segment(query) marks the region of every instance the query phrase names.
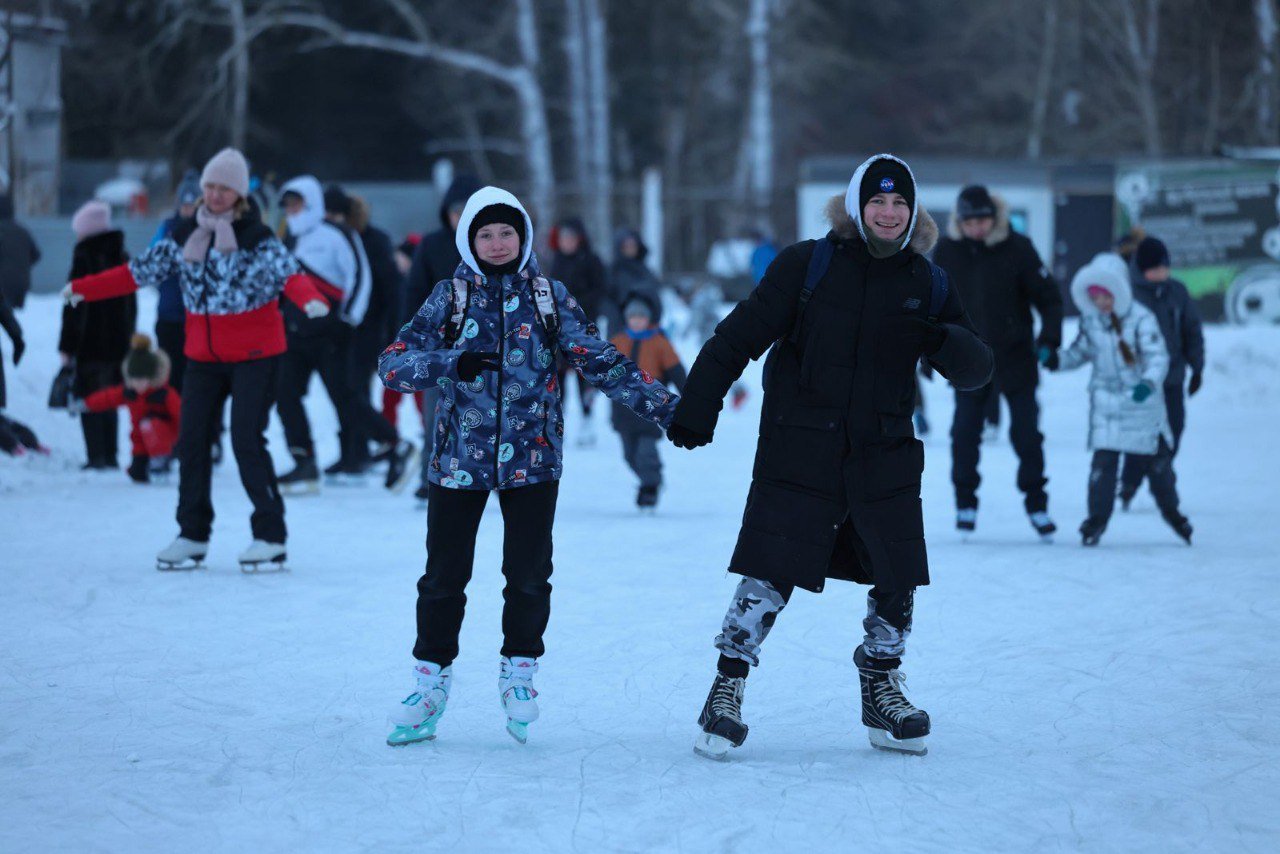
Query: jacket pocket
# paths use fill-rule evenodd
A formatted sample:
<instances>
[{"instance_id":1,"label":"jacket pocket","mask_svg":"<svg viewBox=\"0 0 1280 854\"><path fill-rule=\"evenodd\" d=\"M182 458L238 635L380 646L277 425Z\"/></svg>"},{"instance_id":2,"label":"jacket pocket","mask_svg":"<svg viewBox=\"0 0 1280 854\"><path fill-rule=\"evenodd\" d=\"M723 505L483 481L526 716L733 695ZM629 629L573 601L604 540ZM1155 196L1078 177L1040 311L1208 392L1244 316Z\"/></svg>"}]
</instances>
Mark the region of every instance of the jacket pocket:
<instances>
[{"instance_id":1,"label":"jacket pocket","mask_svg":"<svg viewBox=\"0 0 1280 854\"><path fill-rule=\"evenodd\" d=\"M824 494L838 494L841 489L841 464L845 439L839 409L796 407L772 416L770 438L761 440L761 463L758 473L762 478L771 482L789 484Z\"/></svg>"}]
</instances>

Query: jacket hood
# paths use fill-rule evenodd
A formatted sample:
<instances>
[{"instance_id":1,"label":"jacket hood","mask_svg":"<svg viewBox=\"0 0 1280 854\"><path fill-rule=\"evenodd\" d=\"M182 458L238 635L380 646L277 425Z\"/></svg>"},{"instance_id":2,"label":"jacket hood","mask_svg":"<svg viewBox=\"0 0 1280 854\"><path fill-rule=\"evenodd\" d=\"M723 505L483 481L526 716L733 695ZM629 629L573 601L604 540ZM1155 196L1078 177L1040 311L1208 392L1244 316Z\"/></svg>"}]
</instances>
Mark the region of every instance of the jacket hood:
<instances>
[{"instance_id":1,"label":"jacket hood","mask_svg":"<svg viewBox=\"0 0 1280 854\"><path fill-rule=\"evenodd\" d=\"M851 215L847 212L845 194L836 194L829 199L826 205L825 213L832 226L832 231L839 237L846 240L856 238L865 241L861 231ZM926 209L920 208L913 220L913 226L908 248L920 255L927 255L936 245L939 233L938 227Z\"/></svg>"},{"instance_id":2,"label":"jacket hood","mask_svg":"<svg viewBox=\"0 0 1280 854\"><path fill-rule=\"evenodd\" d=\"M989 193L995 206L995 224L983 243L990 248L1003 242L1010 236L1011 228L1009 210L1007 201L1000 195L995 193ZM960 228L960 220L954 208L950 213L947 230L947 236L953 240L963 240L964 236Z\"/></svg>"},{"instance_id":3,"label":"jacket hood","mask_svg":"<svg viewBox=\"0 0 1280 854\"><path fill-rule=\"evenodd\" d=\"M452 230L448 219L448 210L457 204L463 203L484 185L475 175L465 174L454 178L443 197L439 209L439 217L442 227L447 231Z\"/></svg>"},{"instance_id":4,"label":"jacket hood","mask_svg":"<svg viewBox=\"0 0 1280 854\"><path fill-rule=\"evenodd\" d=\"M480 273L480 265L470 244L469 235L470 225L481 210L492 205L507 205L519 211L525 221L525 235L521 249L522 253L518 270L524 270L531 258L534 239L533 223L527 212L521 203L512 193L494 186L486 186L479 189L468 198L455 234L455 244L463 263L474 273Z\"/></svg>"},{"instance_id":5,"label":"jacket hood","mask_svg":"<svg viewBox=\"0 0 1280 854\"><path fill-rule=\"evenodd\" d=\"M1088 287L1099 284L1111 292L1115 300L1114 313L1121 318L1127 316L1133 305L1133 294L1126 264L1118 254L1107 252L1098 254L1087 264L1076 272L1071 284L1071 296L1082 316L1095 316L1099 314L1088 295Z\"/></svg>"},{"instance_id":6,"label":"jacket hood","mask_svg":"<svg viewBox=\"0 0 1280 854\"><path fill-rule=\"evenodd\" d=\"M580 246L575 255L581 255L590 253L592 248L590 239L583 221L580 217L568 217L560 222L556 228L551 247L555 252L563 254L558 241L558 235L562 229L570 229L580 236Z\"/></svg>"},{"instance_id":7,"label":"jacket hood","mask_svg":"<svg viewBox=\"0 0 1280 854\"><path fill-rule=\"evenodd\" d=\"M646 258L649 251L639 232L631 228L618 229L615 235L614 248L614 255L615 261L637 260L643 262ZM629 238L633 238L638 244L638 255L633 259L626 258L621 252L621 244Z\"/></svg>"},{"instance_id":8,"label":"jacket hood","mask_svg":"<svg viewBox=\"0 0 1280 854\"><path fill-rule=\"evenodd\" d=\"M282 186L280 192L281 197L287 193L295 193L302 197L305 205L304 209L296 215L288 219L290 232L296 236L311 231L323 221L325 211L322 188L318 179L310 175L303 175L291 179Z\"/></svg>"},{"instance_id":9,"label":"jacket hood","mask_svg":"<svg viewBox=\"0 0 1280 854\"><path fill-rule=\"evenodd\" d=\"M845 194L844 205L846 213L852 221L858 236L866 243L866 237L859 200L862 179L869 167L880 160L889 160L900 164L908 174L914 189L911 219L906 230L898 244L898 250L906 249L911 243L913 234L918 225L919 209L919 193L914 174L906 162L891 154L883 153L874 155L863 162L857 169L851 179ZM936 243L936 226L933 243Z\"/></svg>"}]
</instances>

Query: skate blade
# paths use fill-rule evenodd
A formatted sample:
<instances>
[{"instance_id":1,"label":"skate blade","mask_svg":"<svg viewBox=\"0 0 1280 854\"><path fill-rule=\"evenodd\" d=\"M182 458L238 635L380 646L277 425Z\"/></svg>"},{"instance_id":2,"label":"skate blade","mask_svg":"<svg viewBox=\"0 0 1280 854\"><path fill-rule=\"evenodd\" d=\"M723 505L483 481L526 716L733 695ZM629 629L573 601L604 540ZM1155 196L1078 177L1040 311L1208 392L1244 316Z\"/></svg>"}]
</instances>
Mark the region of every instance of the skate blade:
<instances>
[{"instance_id":1,"label":"skate blade","mask_svg":"<svg viewBox=\"0 0 1280 854\"><path fill-rule=\"evenodd\" d=\"M714 761L727 761L729 750L734 746L729 739L714 734L702 732L695 741L694 748L695 754Z\"/></svg>"},{"instance_id":2,"label":"skate blade","mask_svg":"<svg viewBox=\"0 0 1280 854\"><path fill-rule=\"evenodd\" d=\"M240 562L240 567L243 574L271 574L285 572L289 570L284 557L279 558L266 561L246 562Z\"/></svg>"},{"instance_id":3,"label":"skate blade","mask_svg":"<svg viewBox=\"0 0 1280 854\"><path fill-rule=\"evenodd\" d=\"M422 742L435 740L435 722L433 721L416 727L402 726L396 726L392 733L388 735L386 742L388 746L399 747Z\"/></svg>"},{"instance_id":4,"label":"skate blade","mask_svg":"<svg viewBox=\"0 0 1280 854\"><path fill-rule=\"evenodd\" d=\"M1040 542L1046 545L1051 545L1055 542L1053 533L1048 534L1040 534L1039 537Z\"/></svg>"},{"instance_id":5,"label":"skate blade","mask_svg":"<svg viewBox=\"0 0 1280 854\"><path fill-rule=\"evenodd\" d=\"M163 572L178 571L188 571L201 570L206 568L202 558L178 562L174 562L157 560L156 569Z\"/></svg>"},{"instance_id":6,"label":"skate blade","mask_svg":"<svg viewBox=\"0 0 1280 854\"><path fill-rule=\"evenodd\" d=\"M513 739L522 745L527 743L528 739L528 723L514 721L509 719L506 725L506 729Z\"/></svg>"},{"instance_id":7,"label":"skate blade","mask_svg":"<svg viewBox=\"0 0 1280 854\"><path fill-rule=\"evenodd\" d=\"M311 495L316 495L320 493L320 484L317 482L289 485L280 485L280 493L285 496L297 497Z\"/></svg>"},{"instance_id":8,"label":"skate blade","mask_svg":"<svg viewBox=\"0 0 1280 854\"><path fill-rule=\"evenodd\" d=\"M366 475L355 475L345 474L343 475L326 475L325 480L326 485L345 488L350 487L352 488L365 486L370 481Z\"/></svg>"},{"instance_id":9,"label":"skate blade","mask_svg":"<svg viewBox=\"0 0 1280 854\"><path fill-rule=\"evenodd\" d=\"M914 755L925 755L927 751L926 738L922 737L905 739L896 739L887 731L872 727L868 727L869 742L873 748L894 752L906 753Z\"/></svg>"}]
</instances>

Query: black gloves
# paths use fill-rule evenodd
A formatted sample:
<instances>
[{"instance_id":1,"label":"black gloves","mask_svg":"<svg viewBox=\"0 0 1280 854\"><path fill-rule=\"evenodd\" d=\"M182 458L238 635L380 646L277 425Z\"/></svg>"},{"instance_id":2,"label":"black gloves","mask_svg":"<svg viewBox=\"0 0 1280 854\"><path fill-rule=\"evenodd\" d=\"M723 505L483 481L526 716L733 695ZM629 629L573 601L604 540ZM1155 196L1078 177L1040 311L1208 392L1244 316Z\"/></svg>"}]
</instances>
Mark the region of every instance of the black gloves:
<instances>
[{"instance_id":1,"label":"black gloves","mask_svg":"<svg viewBox=\"0 0 1280 854\"><path fill-rule=\"evenodd\" d=\"M1189 384L1188 391L1188 396L1194 396L1200 389L1202 385L1202 373L1198 371L1192 373ZM16 354L15 356L15 363L16 361Z\"/></svg>"},{"instance_id":2,"label":"black gloves","mask_svg":"<svg viewBox=\"0 0 1280 854\"><path fill-rule=\"evenodd\" d=\"M713 434L707 434L692 430L674 422L667 430L667 436L670 441L679 448L692 449L709 444L713 439Z\"/></svg>"},{"instance_id":3,"label":"black gloves","mask_svg":"<svg viewBox=\"0 0 1280 854\"><path fill-rule=\"evenodd\" d=\"M163 405L167 398L168 391L167 387L161 387L151 391L146 394L145 398L148 403L155 405Z\"/></svg>"},{"instance_id":4,"label":"black gloves","mask_svg":"<svg viewBox=\"0 0 1280 854\"><path fill-rule=\"evenodd\" d=\"M1046 346L1041 346L1038 351L1038 361L1046 368L1051 371L1057 371L1060 366L1060 358L1057 350Z\"/></svg>"},{"instance_id":5,"label":"black gloves","mask_svg":"<svg viewBox=\"0 0 1280 854\"><path fill-rule=\"evenodd\" d=\"M922 352L927 356L932 356L941 348L946 339L947 331L944 326L915 315L904 315L888 318L882 327L881 339L884 345L893 350L903 348Z\"/></svg>"},{"instance_id":6,"label":"black gloves","mask_svg":"<svg viewBox=\"0 0 1280 854\"><path fill-rule=\"evenodd\" d=\"M129 478L137 483L149 483L150 479L149 474L149 457L144 455L134 455L127 471Z\"/></svg>"},{"instance_id":7,"label":"black gloves","mask_svg":"<svg viewBox=\"0 0 1280 854\"><path fill-rule=\"evenodd\" d=\"M16 367L19 363L25 351L25 343L23 337L17 337L12 340L13 348L13 363Z\"/></svg>"},{"instance_id":8,"label":"black gloves","mask_svg":"<svg viewBox=\"0 0 1280 854\"><path fill-rule=\"evenodd\" d=\"M500 366L498 361L500 354L494 351L464 351L457 359L457 373L460 379L465 382L473 382L482 371L497 371Z\"/></svg>"}]
</instances>

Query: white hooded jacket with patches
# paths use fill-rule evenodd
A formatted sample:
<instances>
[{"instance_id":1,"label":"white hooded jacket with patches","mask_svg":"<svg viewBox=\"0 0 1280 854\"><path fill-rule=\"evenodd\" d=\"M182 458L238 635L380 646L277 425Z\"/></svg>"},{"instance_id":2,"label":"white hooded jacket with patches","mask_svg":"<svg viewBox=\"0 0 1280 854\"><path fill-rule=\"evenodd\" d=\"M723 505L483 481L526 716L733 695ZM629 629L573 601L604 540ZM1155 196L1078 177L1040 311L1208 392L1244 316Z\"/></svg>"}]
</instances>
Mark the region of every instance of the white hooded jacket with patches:
<instances>
[{"instance_id":1,"label":"white hooded jacket with patches","mask_svg":"<svg viewBox=\"0 0 1280 854\"><path fill-rule=\"evenodd\" d=\"M342 292L336 311L343 322L353 327L360 324L367 310L372 289L371 269L360 238L348 229L324 219L324 200L321 185L314 176L304 175L290 180L281 187L281 194L294 192L303 199L305 207L301 212L287 218L289 234L286 245L305 270Z\"/></svg>"}]
</instances>

